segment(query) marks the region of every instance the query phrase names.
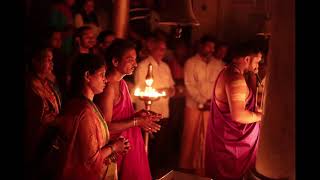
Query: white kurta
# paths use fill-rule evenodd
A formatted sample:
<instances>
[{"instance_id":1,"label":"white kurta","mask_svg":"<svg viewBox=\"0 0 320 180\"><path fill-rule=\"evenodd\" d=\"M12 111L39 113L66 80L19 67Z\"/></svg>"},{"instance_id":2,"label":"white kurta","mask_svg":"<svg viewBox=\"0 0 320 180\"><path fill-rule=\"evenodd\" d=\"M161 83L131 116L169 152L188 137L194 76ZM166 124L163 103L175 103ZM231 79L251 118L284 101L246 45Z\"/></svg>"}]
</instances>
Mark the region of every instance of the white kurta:
<instances>
[{"instance_id":1,"label":"white kurta","mask_svg":"<svg viewBox=\"0 0 320 180\"><path fill-rule=\"evenodd\" d=\"M212 57L208 63L202 61L200 56L198 54L188 59L185 65L184 70L184 79L186 88L188 93L186 99L186 105L193 108L198 107L198 104L203 104L209 99L211 99L213 88L213 86L218 75L225 65L222 60L218 60Z\"/></svg>"}]
</instances>

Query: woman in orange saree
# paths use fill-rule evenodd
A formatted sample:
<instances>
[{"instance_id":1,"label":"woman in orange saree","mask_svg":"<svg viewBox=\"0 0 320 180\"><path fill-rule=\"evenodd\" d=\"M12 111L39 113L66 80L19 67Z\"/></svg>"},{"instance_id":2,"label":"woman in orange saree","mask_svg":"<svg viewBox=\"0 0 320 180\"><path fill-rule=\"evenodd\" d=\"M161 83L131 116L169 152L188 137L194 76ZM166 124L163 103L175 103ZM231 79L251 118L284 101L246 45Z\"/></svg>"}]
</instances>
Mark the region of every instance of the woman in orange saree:
<instances>
[{"instance_id":1,"label":"woman in orange saree","mask_svg":"<svg viewBox=\"0 0 320 180\"><path fill-rule=\"evenodd\" d=\"M73 65L72 70L71 87L74 97L67 103L65 108L58 119L57 125L59 129L59 135L60 143L55 144L60 151L59 158L60 164L57 179L61 179L78 180L82 179L87 180L117 180L116 158L118 154L126 153L129 149L130 145L127 139L121 137L110 143L110 139L108 127L101 112L97 106L92 102L95 95L102 92L105 86L106 80L105 76L106 68L104 61L96 56L91 54L80 55Z\"/></svg>"}]
</instances>

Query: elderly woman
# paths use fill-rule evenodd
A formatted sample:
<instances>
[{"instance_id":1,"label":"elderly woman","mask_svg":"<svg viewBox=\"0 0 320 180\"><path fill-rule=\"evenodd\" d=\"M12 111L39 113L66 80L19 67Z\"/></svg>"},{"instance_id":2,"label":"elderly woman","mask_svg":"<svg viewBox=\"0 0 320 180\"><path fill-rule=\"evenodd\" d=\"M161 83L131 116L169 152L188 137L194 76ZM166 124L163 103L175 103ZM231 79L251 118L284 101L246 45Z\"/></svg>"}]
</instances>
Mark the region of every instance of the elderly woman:
<instances>
[{"instance_id":1,"label":"elderly woman","mask_svg":"<svg viewBox=\"0 0 320 180\"><path fill-rule=\"evenodd\" d=\"M42 48L36 52L32 60L30 71L28 73L26 81L26 87L25 92L26 102L25 107L26 111L25 138L25 151L27 167L30 168L27 172L31 174L35 171L39 171L35 169L39 160L43 149L42 145L44 142L44 137L48 130L48 127L53 124L56 118L60 111L61 104L60 99L60 94L57 88L54 83L55 81L55 77L52 72L53 68L53 64L52 59L53 57L51 49L47 48Z\"/></svg>"},{"instance_id":2,"label":"elderly woman","mask_svg":"<svg viewBox=\"0 0 320 180\"><path fill-rule=\"evenodd\" d=\"M102 93L105 87L106 80L105 76L106 70L105 61L92 54L81 54L72 65L71 82L71 89L74 95L66 105L66 107L59 118L57 123L59 130L60 144L57 145L60 152L59 160L61 163L58 172L58 179L86 179L91 180L104 179L113 180L117 179L116 160L117 156L127 152L130 147L128 140L122 137L117 138L113 143L109 142L110 138L109 133L108 126L104 119L103 113L99 109L93 102L93 99L96 94Z\"/></svg>"}]
</instances>

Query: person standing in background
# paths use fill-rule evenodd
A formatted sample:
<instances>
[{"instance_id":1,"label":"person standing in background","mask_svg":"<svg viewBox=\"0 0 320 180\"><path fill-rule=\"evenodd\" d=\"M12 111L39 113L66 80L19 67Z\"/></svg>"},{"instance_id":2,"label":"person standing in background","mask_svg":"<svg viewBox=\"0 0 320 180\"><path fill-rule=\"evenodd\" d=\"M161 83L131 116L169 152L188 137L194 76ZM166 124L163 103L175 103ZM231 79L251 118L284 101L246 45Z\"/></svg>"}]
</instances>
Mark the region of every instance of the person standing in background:
<instances>
[{"instance_id":1,"label":"person standing in background","mask_svg":"<svg viewBox=\"0 0 320 180\"><path fill-rule=\"evenodd\" d=\"M199 48L197 54L187 60L184 69L184 79L186 90L186 101L184 115L184 123L183 132L181 140L180 167L185 170L190 171L199 175L204 175L205 142L207 123L209 118L209 114L212 90L215 79L213 79L216 71L216 61L212 56L215 49L215 38L205 35L200 40Z\"/></svg>"}]
</instances>

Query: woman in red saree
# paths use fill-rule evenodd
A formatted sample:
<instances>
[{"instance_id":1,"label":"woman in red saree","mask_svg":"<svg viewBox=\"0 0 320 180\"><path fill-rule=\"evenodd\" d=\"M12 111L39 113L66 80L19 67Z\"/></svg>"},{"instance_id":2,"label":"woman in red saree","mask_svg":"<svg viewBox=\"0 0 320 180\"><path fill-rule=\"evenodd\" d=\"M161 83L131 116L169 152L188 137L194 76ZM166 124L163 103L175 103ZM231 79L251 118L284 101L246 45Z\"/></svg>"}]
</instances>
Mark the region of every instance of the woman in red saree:
<instances>
[{"instance_id":1,"label":"woman in red saree","mask_svg":"<svg viewBox=\"0 0 320 180\"><path fill-rule=\"evenodd\" d=\"M123 76L132 74L137 65L136 60L136 56L135 45L130 42L125 40L117 39L110 46L107 51L106 59L110 70L107 74L108 81L107 86L102 94L98 96L96 100L98 105L100 106L110 129L111 139L117 138L121 135L128 139L131 145L131 150L125 155L119 157L118 162L119 179L124 180L151 180L151 176L147 154L146 154L140 128L142 128L146 131L156 132L160 129L159 125L154 122L157 121L161 118L161 115L153 113L149 114L141 112L135 113L126 82L123 80Z\"/></svg>"},{"instance_id":2,"label":"woman in red saree","mask_svg":"<svg viewBox=\"0 0 320 180\"><path fill-rule=\"evenodd\" d=\"M130 147L127 139L120 137L113 143L109 143L110 138L107 124L105 123L103 115L93 101L95 95L102 92L105 86L106 80L105 76L106 68L104 60L100 59L96 56L91 54L85 54L78 57L72 67L71 84L71 88L74 96L66 105L57 121L57 126L59 129L59 134L60 144L57 144L60 151L59 158L60 163L57 179L80 180L116 180L117 176L116 161L115 157L119 154L127 152Z\"/></svg>"},{"instance_id":3,"label":"woman in red saree","mask_svg":"<svg viewBox=\"0 0 320 180\"><path fill-rule=\"evenodd\" d=\"M262 113L255 108L255 98L252 87L248 86L243 75L245 73L257 73L258 69L258 64L261 59L261 55L260 51L245 45L237 51L231 64L223 70L220 73L214 86L210 115L207 132L206 147L206 160L205 167L207 176L220 180L241 180L245 174L250 168L254 168L258 142L260 126L259 121L261 121Z\"/></svg>"}]
</instances>

